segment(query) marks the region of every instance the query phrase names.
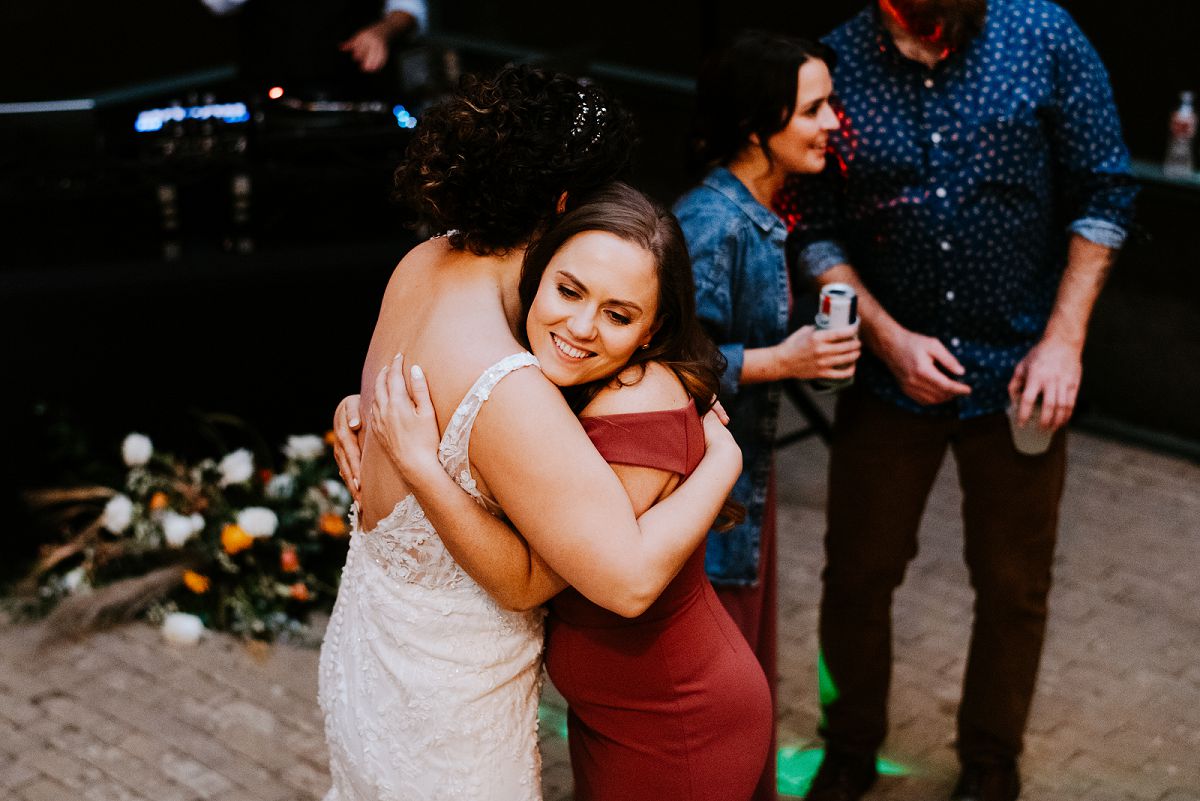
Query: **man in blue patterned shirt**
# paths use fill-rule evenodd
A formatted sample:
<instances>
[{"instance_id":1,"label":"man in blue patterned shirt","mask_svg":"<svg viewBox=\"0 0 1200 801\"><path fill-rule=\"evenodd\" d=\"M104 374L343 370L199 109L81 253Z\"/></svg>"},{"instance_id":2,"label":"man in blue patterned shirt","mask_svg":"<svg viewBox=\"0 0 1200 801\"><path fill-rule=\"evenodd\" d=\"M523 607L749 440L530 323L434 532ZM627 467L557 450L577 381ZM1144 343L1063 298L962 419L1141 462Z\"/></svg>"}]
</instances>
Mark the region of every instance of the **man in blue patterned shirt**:
<instances>
[{"instance_id":1,"label":"man in blue patterned shirt","mask_svg":"<svg viewBox=\"0 0 1200 801\"><path fill-rule=\"evenodd\" d=\"M824 176L798 181L781 201L800 263L819 283L846 282L857 288L865 344L856 385L839 397L832 448L820 632L826 754L808 801L856 800L875 782L875 754L884 740L891 655L891 598L917 548L917 529L930 488L948 448L954 451L964 498L965 556L976 597L975 617L958 720L957 747L963 770L952 797L957 800L1012 801L1020 795L1017 765L1043 641L1058 510L1065 470L1064 426L1072 412L1081 375L1081 354L1091 310L1129 224L1135 191L1106 72L1093 48L1065 11L1047 0L879 0L824 39L838 54L834 86L842 102L842 127ZM1014 450L1005 411L1012 397L1020 420L1039 413L1042 426L1055 432L1048 452L1030 457Z\"/></svg>"}]
</instances>

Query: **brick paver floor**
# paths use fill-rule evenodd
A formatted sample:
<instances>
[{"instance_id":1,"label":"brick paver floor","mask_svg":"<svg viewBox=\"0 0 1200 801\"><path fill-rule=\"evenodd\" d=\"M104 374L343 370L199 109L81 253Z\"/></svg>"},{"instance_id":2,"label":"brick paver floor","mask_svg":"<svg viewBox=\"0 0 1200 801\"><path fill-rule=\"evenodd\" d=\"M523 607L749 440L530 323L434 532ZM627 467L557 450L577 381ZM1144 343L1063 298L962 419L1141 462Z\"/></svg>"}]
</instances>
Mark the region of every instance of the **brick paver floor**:
<instances>
[{"instance_id":1,"label":"brick paver floor","mask_svg":"<svg viewBox=\"0 0 1200 801\"><path fill-rule=\"evenodd\" d=\"M1063 512L1050 630L1023 763L1028 801L1200 801L1200 466L1076 433ZM322 727L315 700L317 651L295 646L252 651L229 637L213 635L194 648L168 647L150 626L136 624L39 653L33 626L0 624L0 798L16 801L194 801L302 801L320 798L327 785ZM896 600L896 657L887 758L902 775L885 777L868 798L925 801L946 798L954 779L953 723L967 641L972 600L961 558L960 500L949 456L925 515L920 554ZM810 439L780 453L781 699L780 737L786 786L796 792L816 742L815 632L826 451ZM562 700L550 689L543 703L544 784L547 801L567 801L571 782L562 730Z\"/></svg>"}]
</instances>

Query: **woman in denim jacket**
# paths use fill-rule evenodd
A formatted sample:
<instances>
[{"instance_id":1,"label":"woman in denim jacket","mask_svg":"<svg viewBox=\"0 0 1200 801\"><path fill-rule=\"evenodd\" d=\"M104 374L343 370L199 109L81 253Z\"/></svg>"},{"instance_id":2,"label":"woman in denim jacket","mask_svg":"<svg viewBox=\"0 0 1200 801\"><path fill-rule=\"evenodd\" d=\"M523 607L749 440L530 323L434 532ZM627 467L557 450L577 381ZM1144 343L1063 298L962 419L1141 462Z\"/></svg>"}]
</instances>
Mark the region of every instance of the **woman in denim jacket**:
<instances>
[{"instance_id":1,"label":"woman in denim jacket","mask_svg":"<svg viewBox=\"0 0 1200 801\"><path fill-rule=\"evenodd\" d=\"M830 104L832 53L821 45L779 35L753 32L744 34L707 65L698 82L697 113L693 143L698 160L711 169L700 185L683 196L675 206L693 263L699 317L727 359L720 396L730 416L730 428L743 452L744 468L732 496L747 507L746 522L726 533L709 533L706 569L723 603L757 654L774 692L776 676L775 502L772 464L781 379L849 378L860 348L854 331L816 331L810 325L788 333L792 296L785 259L786 225L772 209L772 201L790 174L820 172L825 166L827 136L839 126ZM770 758L754 799L775 798L774 759Z\"/></svg>"}]
</instances>

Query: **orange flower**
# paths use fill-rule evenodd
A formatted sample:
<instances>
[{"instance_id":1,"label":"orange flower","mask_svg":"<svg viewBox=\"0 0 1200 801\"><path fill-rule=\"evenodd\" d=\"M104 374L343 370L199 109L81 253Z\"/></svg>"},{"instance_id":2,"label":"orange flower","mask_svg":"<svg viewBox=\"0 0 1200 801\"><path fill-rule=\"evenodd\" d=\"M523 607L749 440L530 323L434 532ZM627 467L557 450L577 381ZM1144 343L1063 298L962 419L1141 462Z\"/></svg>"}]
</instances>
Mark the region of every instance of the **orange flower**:
<instances>
[{"instance_id":1,"label":"orange flower","mask_svg":"<svg viewBox=\"0 0 1200 801\"><path fill-rule=\"evenodd\" d=\"M168 497L166 493L161 491L156 491L151 497L148 504L150 511L159 511L167 508L169 503Z\"/></svg>"},{"instance_id":2,"label":"orange flower","mask_svg":"<svg viewBox=\"0 0 1200 801\"><path fill-rule=\"evenodd\" d=\"M311 596L307 585L303 582L296 582L290 586L290 597L295 600L303 602L310 600Z\"/></svg>"},{"instance_id":3,"label":"orange flower","mask_svg":"<svg viewBox=\"0 0 1200 801\"><path fill-rule=\"evenodd\" d=\"M227 554L232 555L249 548L253 543L253 538L245 531L235 524L226 524L222 531L221 538L222 546Z\"/></svg>"},{"instance_id":4,"label":"orange flower","mask_svg":"<svg viewBox=\"0 0 1200 801\"><path fill-rule=\"evenodd\" d=\"M189 590L197 594L202 594L208 591L210 587L210 581L208 577L191 570L185 570L183 574L183 581Z\"/></svg>"},{"instance_id":5,"label":"orange flower","mask_svg":"<svg viewBox=\"0 0 1200 801\"><path fill-rule=\"evenodd\" d=\"M324 533L335 537L344 536L349 531L346 523L342 516L334 513L325 513L320 516L318 523L319 530Z\"/></svg>"},{"instance_id":6,"label":"orange flower","mask_svg":"<svg viewBox=\"0 0 1200 801\"><path fill-rule=\"evenodd\" d=\"M336 433L332 430L328 430L325 434L323 438L325 443L328 445L333 446L336 444Z\"/></svg>"},{"instance_id":7,"label":"orange flower","mask_svg":"<svg viewBox=\"0 0 1200 801\"><path fill-rule=\"evenodd\" d=\"M286 573L296 572L300 568L300 564L297 552L294 547L287 545L282 548L280 556L280 566L282 571Z\"/></svg>"}]
</instances>

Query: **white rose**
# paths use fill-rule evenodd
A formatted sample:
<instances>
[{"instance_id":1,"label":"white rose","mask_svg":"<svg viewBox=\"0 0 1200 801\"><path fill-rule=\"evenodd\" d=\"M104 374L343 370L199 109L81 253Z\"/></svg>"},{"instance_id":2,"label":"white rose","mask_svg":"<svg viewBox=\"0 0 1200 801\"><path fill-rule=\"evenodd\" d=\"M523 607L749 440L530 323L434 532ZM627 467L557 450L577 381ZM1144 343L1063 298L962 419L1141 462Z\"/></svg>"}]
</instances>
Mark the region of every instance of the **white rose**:
<instances>
[{"instance_id":1,"label":"white rose","mask_svg":"<svg viewBox=\"0 0 1200 801\"><path fill-rule=\"evenodd\" d=\"M86 575L83 566L79 566L63 575L62 580L63 587L69 592L73 593L81 586L86 583Z\"/></svg>"},{"instance_id":2,"label":"white rose","mask_svg":"<svg viewBox=\"0 0 1200 801\"><path fill-rule=\"evenodd\" d=\"M165 639L172 644L181 645L193 645L198 642L205 628L199 617L185 613L175 612L167 614L164 618L161 631Z\"/></svg>"},{"instance_id":3,"label":"white rose","mask_svg":"<svg viewBox=\"0 0 1200 801\"><path fill-rule=\"evenodd\" d=\"M146 436L139 433L131 433L124 439L121 448L123 460L128 467L135 467L145 465L149 460L153 452L152 441Z\"/></svg>"},{"instance_id":4,"label":"white rose","mask_svg":"<svg viewBox=\"0 0 1200 801\"><path fill-rule=\"evenodd\" d=\"M239 449L225 456L218 465L218 470L221 474L220 485L225 486L244 482L249 480L253 474L254 466L252 453L245 449Z\"/></svg>"},{"instance_id":5,"label":"white rose","mask_svg":"<svg viewBox=\"0 0 1200 801\"><path fill-rule=\"evenodd\" d=\"M118 534L123 532L131 524L133 513L133 505L131 500L123 494L116 494L106 504L100 519L101 526L112 533Z\"/></svg>"},{"instance_id":6,"label":"white rose","mask_svg":"<svg viewBox=\"0 0 1200 801\"><path fill-rule=\"evenodd\" d=\"M336 504L344 507L350 503L351 497L348 490L341 482L330 479L323 480L323 487L327 496Z\"/></svg>"},{"instance_id":7,"label":"white rose","mask_svg":"<svg viewBox=\"0 0 1200 801\"><path fill-rule=\"evenodd\" d=\"M195 534L197 530L191 517L179 514L168 509L163 514L161 521L165 542L171 547L180 548Z\"/></svg>"},{"instance_id":8,"label":"white rose","mask_svg":"<svg viewBox=\"0 0 1200 801\"><path fill-rule=\"evenodd\" d=\"M264 507L247 507L237 514L237 525L252 537L258 538L269 537L274 534L278 524L278 518L272 510Z\"/></svg>"},{"instance_id":9,"label":"white rose","mask_svg":"<svg viewBox=\"0 0 1200 801\"><path fill-rule=\"evenodd\" d=\"M193 534L198 533L205 527L205 519L200 513L194 513L188 517L191 524Z\"/></svg>"},{"instance_id":10,"label":"white rose","mask_svg":"<svg viewBox=\"0 0 1200 801\"><path fill-rule=\"evenodd\" d=\"M314 435L296 435L289 436L283 451L288 458L301 461L314 460L322 456L325 450L325 444L322 438Z\"/></svg>"},{"instance_id":11,"label":"white rose","mask_svg":"<svg viewBox=\"0 0 1200 801\"><path fill-rule=\"evenodd\" d=\"M292 475L285 473L281 473L273 476L268 483L265 489L266 494L269 498L280 500L289 498L295 493L295 480Z\"/></svg>"}]
</instances>

